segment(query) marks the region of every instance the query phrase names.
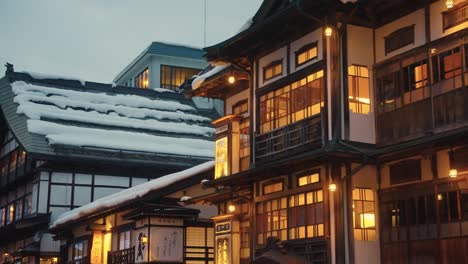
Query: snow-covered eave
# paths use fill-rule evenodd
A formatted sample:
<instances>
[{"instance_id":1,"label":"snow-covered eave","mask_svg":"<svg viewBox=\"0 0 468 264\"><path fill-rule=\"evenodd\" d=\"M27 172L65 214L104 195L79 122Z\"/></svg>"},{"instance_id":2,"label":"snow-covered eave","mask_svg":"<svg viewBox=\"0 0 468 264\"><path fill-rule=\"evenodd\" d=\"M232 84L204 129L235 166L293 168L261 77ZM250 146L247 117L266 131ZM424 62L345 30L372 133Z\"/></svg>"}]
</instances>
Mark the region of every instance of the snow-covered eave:
<instances>
[{"instance_id":1,"label":"snow-covered eave","mask_svg":"<svg viewBox=\"0 0 468 264\"><path fill-rule=\"evenodd\" d=\"M120 210L124 210L138 202L143 201L151 196L151 198L155 198L152 194L158 193L161 198L161 193L157 192L179 184L181 190L182 189L188 187L180 183L207 172L214 168L214 161L209 161L186 170L166 175L150 181L98 199L81 207L75 209L64 213L58 217L56 221L50 226L50 231L54 233L60 233L60 231L66 229L71 226L71 224L104 216Z\"/></svg>"},{"instance_id":2,"label":"snow-covered eave","mask_svg":"<svg viewBox=\"0 0 468 264\"><path fill-rule=\"evenodd\" d=\"M218 65L209 71L196 77L192 82L192 90L196 90L210 82L210 81L215 79L223 75L224 72L231 67L231 63L229 63L222 65Z\"/></svg>"}]
</instances>

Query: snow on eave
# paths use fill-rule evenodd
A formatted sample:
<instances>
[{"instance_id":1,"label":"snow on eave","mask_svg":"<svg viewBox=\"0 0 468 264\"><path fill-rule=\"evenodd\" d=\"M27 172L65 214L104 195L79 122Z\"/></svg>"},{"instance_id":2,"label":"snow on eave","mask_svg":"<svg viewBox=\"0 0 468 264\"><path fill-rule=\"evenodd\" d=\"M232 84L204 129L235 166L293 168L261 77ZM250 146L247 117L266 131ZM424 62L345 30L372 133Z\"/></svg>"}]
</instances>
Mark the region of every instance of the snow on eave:
<instances>
[{"instance_id":1,"label":"snow on eave","mask_svg":"<svg viewBox=\"0 0 468 264\"><path fill-rule=\"evenodd\" d=\"M222 71L231 66L231 64L229 63L227 63L223 65L217 65L207 72L196 77L192 82L192 90L196 90L197 89L202 85L205 80L217 74Z\"/></svg>"},{"instance_id":2,"label":"snow on eave","mask_svg":"<svg viewBox=\"0 0 468 264\"><path fill-rule=\"evenodd\" d=\"M212 169L214 168L214 161L209 161L204 163L183 171L167 175L150 181L98 199L79 208L61 214L57 219L49 228L59 228L59 227L95 214L102 213L108 209L121 207L129 204L137 199L141 198L151 192L155 192L176 183Z\"/></svg>"},{"instance_id":3,"label":"snow on eave","mask_svg":"<svg viewBox=\"0 0 468 264\"><path fill-rule=\"evenodd\" d=\"M29 75L33 78L38 80L47 79L58 79L65 80L76 81L80 82L82 86L85 86L86 82L84 79L79 78L70 76L54 75L39 73L27 71L23 71L20 73L24 73Z\"/></svg>"}]
</instances>

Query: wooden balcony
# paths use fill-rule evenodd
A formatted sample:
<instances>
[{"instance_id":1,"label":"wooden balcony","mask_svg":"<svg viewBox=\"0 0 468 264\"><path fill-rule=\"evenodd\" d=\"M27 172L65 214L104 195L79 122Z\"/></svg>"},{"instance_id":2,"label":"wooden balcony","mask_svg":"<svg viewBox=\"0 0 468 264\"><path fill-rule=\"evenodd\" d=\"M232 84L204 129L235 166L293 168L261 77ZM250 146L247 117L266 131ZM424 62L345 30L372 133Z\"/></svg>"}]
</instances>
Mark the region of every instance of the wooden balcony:
<instances>
[{"instance_id":1,"label":"wooden balcony","mask_svg":"<svg viewBox=\"0 0 468 264\"><path fill-rule=\"evenodd\" d=\"M316 115L311 117L281 128L256 136L255 151L257 161L263 161L267 159L280 157L302 151L306 148L316 147L320 147L322 143L322 120L321 115Z\"/></svg>"},{"instance_id":2,"label":"wooden balcony","mask_svg":"<svg viewBox=\"0 0 468 264\"><path fill-rule=\"evenodd\" d=\"M108 254L108 264L131 264L135 263L135 249L136 248L132 247L131 248L115 251L109 251Z\"/></svg>"},{"instance_id":3,"label":"wooden balcony","mask_svg":"<svg viewBox=\"0 0 468 264\"><path fill-rule=\"evenodd\" d=\"M402 107L393 111L384 113L377 116L377 144L383 146L407 141L468 126L468 87L462 85L462 77L466 78L464 83L468 83L468 73L454 77L432 85L432 96L425 99Z\"/></svg>"}]
</instances>

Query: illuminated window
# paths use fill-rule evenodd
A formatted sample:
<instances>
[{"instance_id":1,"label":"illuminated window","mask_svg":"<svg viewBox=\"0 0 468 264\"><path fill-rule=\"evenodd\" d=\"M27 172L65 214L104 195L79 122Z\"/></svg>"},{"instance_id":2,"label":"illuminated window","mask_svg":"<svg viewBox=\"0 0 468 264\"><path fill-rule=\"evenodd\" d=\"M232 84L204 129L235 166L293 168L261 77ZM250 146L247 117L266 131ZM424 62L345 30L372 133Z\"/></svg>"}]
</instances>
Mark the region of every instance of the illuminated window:
<instances>
[{"instance_id":1,"label":"illuminated window","mask_svg":"<svg viewBox=\"0 0 468 264\"><path fill-rule=\"evenodd\" d=\"M323 193L322 189L308 192L301 193L264 202L258 203L256 208L257 224L256 230L257 236L257 244L263 245L269 237L277 237L282 240L290 240L324 236L324 214Z\"/></svg>"},{"instance_id":2,"label":"illuminated window","mask_svg":"<svg viewBox=\"0 0 468 264\"><path fill-rule=\"evenodd\" d=\"M161 65L161 69L160 84L161 88L165 88L169 89L174 90L178 87L188 79L189 79L193 76L198 74L201 70L199 69L182 67L163 65Z\"/></svg>"},{"instance_id":3,"label":"illuminated window","mask_svg":"<svg viewBox=\"0 0 468 264\"><path fill-rule=\"evenodd\" d=\"M317 58L318 53L317 42L313 42L313 43L308 44L299 49L295 54L296 58L296 66L300 66L301 65Z\"/></svg>"},{"instance_id":4,"label":"illuminated window","mask_svg":"<svg viewBox=\"0 0 468 264\"><path fill-rule=\"evenodd\" d=\"M240 172L248 169L250 165L250 122L248 112L248 102L249 101L245 100L233 106L233 114L241 115L242 117L239 123L239 135L240 139L239 154Z\"/></svg>"},{"instance_id":5,"label":"illuminated window","mask_svg":"<svg viewBox=\"0 0 468 264\"><path fill-rule=\"evenodd\" d=\"M352 65L348 67L348 80L349 102L349 106L351 111L355 113L366 114L370 113L370 97L369 70L364 66Z\"/></svg>"},{"instance_id":6,"label":"illuminated window","mask_svg":"<svg viewBox=\"0 0 468 264\"><path fill-rule=\"evenodd\" d=\"M212 227L186 227L185 244L185 263L200 263L196 260L199 259L201 255L206 256L211 260L214 259L214 250L213 246L214 242L214 233Z\"/></svg>"},{"instance_id":7,"label":"illuminated window","mask_svg":"<svg viewBox=\"0 0 468 264\"><path fill-rule=\"evenodd\" d=\"M414 25L409 25L411 26L404 27L397 30L385 37L385 53L386 55L391 52L406 46L414 43Z\"/></svg>"},{"instance_id":8,"label":"illuminated window","mask_svg":"<svg viewBox=\"0 0 468 264\"><path fill-rule=\"evenodd\" d=\"M422 100L429 97L428 81L427 60L423 60L403 68L403 77L404 81L403 88L404 93L403 98L403 104L408 104Z\"/></svg>"},{"instance_id":9,"label":"illuminated window","mask_svg":"<svg viewBox=\"0 0 468 264\"><path fill-rule=\"evenodd\" d=\"M147 67L145 70L135 77L135 87L140 88L146 89L149 88L149 70Z\"/></svg>"},{"instance_id":10,"label":"illuminated window","mask_svg":"<svg viewBox=\"0 0 468 264\"><path fill-rule=\"evenodd\" d=\"M229 138L226 137L216 140L216 148L215 153L216 151L215 162L215 178L218 178L223 177L228 175L228 162L229 158L228 151L228 139Z\"/></svg>"},{"instance_id":11,"label":"illuminated window","mask_svg":"<svg viewBox=\"0 0 468 264\"><path fill-rule=\"evenodd\" d=\"M9 171L10 173L14 173L16 171L16 167L18 159L18 150L14 150L16 151L11 152L10 158Z\"/></svg>"},{"instance_id":12,"label":"illuminated window","mask_svg":"<svg viewBox=\"0 0 468 264\"><path fill-rule=\"evenodd\" d=\"M303 186L308 185L310 184L319 182L320 178L319 172L313 172L315 173L310 173L306 175L300 176L298 178L298 186Z\"/></svg>"},{"instance_id":13,"label":"illuminated window","mask_svg":"<svg viewBox=\"0 0 468 264\"><path fill-rule=\"evenodd\" d=\"M282 75L283 68L282 61L283 60L277 60L279 61L274 61L272 62L268 65L264 67L263 71L264 81L267 81L275 77Z\"/></svg>"},{"instance_id":14,"label":"illuminated window","mask_svg":"<svg viewBox=\"0 0 468 264\"><path fill-rule=\"evenodd\" d=\"M371 189L361 188L355 188L352 193L353 197L353 218L354 236L356 240L375 240L376 238L375 201L373 192Z\"/></svg>"},{"instance_id":15,"label":"illuminated window","mask_svg":"<svg viewBox=\"0 0 468 264\"><path fill-rule=\"evenodd\" d=\"M463 5L449 9L449 10L443 13L443 26L444 30L450 28L468 21L468 4L463 4Z\"/></svg>"},{"instance_id":16,"label":"illuminated window","mask_svg":"<svg viewBox=\"0 0 468 264\"><path fill-rule=\"evenodd\" d=\"M268 194L280 191L284 190L283 189L283 183L281 180L280 182L268 183L264 184L263 187L263 195Z\"/></svg>"},{"instance_id":17,"label":"illuminated window","mask_svg":"<svg viewBox=\"0 0 468 264\"><path fill-rule=\"evenodd\" d=\"M260 96L260 132L263 133L291 124L320 113L323 105L323 71L321 70L282 88Z\"/></svg>"},{"instance_id":18,"label":"illuminated window","mask_svg":"<svg viewBox=\"0 0 468 264\"><path fill-rule=\"evenodd\" d=\"M437 82L441 80L449 79L462 74L462 56L460 47L456 47L452 49L441 53L437 55L432 57L434 82Z\"/></svg>"},{"instance_id":19,"label":"illuminated window","mask_svg":"<svg viewBox=\"0 0 468 264\"><path fill-rule=\"evenodd\" d=\"M15 209L14 204L10 204L7 208L8 211L6 213L6 224L8 224L14 221L15 211Z\"/></svg>"}]
</instances>

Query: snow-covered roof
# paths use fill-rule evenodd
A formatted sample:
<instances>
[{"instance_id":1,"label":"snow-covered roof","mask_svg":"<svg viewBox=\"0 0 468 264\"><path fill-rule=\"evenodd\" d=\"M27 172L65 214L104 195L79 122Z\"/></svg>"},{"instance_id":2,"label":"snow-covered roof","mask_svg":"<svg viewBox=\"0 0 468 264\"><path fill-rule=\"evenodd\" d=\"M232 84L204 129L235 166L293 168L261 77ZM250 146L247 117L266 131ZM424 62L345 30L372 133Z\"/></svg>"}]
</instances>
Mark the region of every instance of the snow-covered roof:
<instances>
[{"instance_id":1,"label":"snow-covered roof","mask_svg":"<svg viewBox=\"0 0 468 264\"><path fill-rule=\"evenodd\" d=\"M197 108L192 101L186 99L181 95L160 90L140 90L136 88L114 87L107 85L108 89L98 89L92 85L98 83L86 82L84 87L79 85L76 79L62 78L52 80L53 76L32 74L27 75L19 74L21 78L13 79L10 85L11 102L4 99L2 104L9 103L12 107L3 107L15 111L7 114L27 117L22 118L26 132L44 137L43 141L53 151L57 147L89 148L121 152L141 152L168 155L172 156L199 157L203 160L210 159L214 156L214 145L213 141L214 129L211 125L212 114ZM37 147L41 140L30 145ZM48 81L43 81L39 76L44 77ZM37 149L43 149L47 146L43 146ZM12 121L15 125L19 121Z\"/></svg>"},{"instance_id":2,"label":"snow-covered roof","mask_svg":"<svg viewBox=\"0 0 468 264\"><path fill-rule=\"evenodd\" d=\"M197 76L196 77L192 82L192 89L195 90L199 88L204 82L204 81L226 69L232 65L229 63L224 63L226 64L212 65L210 68L210 70L206 71L203 73Z\"/></svg>"},{"instance_id":3,"label":"snow-covered roof","mask_svg":"<svg viewBox=\"0 0 468 264\"><path fill-rule=\"evenodd\" d=\"M214 161L209 161L189 169L179 172L167 175L116 193L99 199L73 210L66 212L59 216L55 222L49 227L54 228L65 225L82 218L88 216L104 211L104 210L128 204L135 200L144 196L151 192L155 192L178 182L192 177L201 173L205 172L214 168Z\"/></svg>"}]
</instances>

